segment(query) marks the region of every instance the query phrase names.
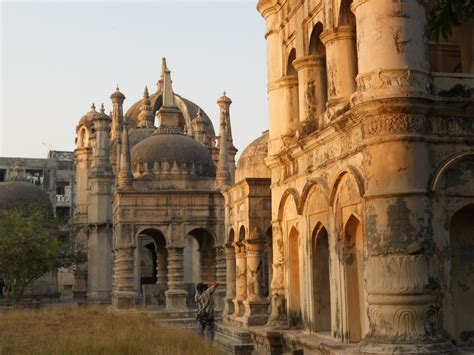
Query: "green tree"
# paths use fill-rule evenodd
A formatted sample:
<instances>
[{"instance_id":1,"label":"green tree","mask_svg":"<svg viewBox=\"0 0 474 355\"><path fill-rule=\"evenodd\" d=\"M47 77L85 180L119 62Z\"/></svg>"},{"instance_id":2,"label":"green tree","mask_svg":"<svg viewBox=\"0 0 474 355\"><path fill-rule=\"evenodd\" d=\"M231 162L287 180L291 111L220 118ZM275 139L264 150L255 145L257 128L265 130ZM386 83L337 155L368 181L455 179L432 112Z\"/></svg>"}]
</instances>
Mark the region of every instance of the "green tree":
<instances>
[{"instance_id":1,"label":"green tree","mask_svg":"<svg viewBox=\"0 0 474 355\"><path fill-rule=\"evenodd\" d=\"M75 253L71 233L63 230L56 219L51 216L50 211L40 207L34 208L24 209L0 209L0 276L5 283L7 297L14 303L18 303L28 288L33 282L47 273L55 270L59 267L71 267L75 262L80 262L83 257L80 253Z\"/></svg>"},{"instance_id":2,"label":"green tree","mask_svg":"<svg viewBox=\"0 0 474 355\"><path fill-rule=\"evenodd\" d=\"M440 38L448 39L452 34L452 26L459 26L460 30L461 53L461 57L463 72L469 72L473 70L471 61L472 53L471 53L473 30L473 22L470 20L474 19L474 0L435 0L430 3L430 9L428 13L428 35L429 39L439 43Z\"/></svg>"}]
</instances>

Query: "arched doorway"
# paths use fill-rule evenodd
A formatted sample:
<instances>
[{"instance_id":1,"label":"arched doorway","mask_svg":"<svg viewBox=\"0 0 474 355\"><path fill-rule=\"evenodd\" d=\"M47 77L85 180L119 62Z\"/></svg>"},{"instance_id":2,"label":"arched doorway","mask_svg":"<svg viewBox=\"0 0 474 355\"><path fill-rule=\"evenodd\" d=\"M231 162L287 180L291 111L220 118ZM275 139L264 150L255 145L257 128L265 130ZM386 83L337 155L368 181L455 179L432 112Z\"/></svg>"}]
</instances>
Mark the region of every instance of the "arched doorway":
<instances>
[{"instance_id":1,"label":"arched doorway","mask_svg":"<svg viewBox=\"0 0 474 355\"><path fill-rule=\"evenodd\" d=\"M183 263L184 281L188 294L187 303L188 307L195 307L194 297L196 283L203 282L214 281L216 277L216 255L214 238L210 232L203 228L197 228L188 233L188 234L185 238L185 245L183 253Z\"/></svg>"},{"instance_id":2,"label":"arched doorway","mask_svg":"<svg viewBox=\"0 0 474 355\"><path fill-rule=\"evenodd\" d=\"M272 262L273 258L272 245L272 229L270 226L265 233L265 246L264 251L262 255L262 267L261 272L262 274L260 278L263 282L260 284L261 288L261 294L266 297L270 297L269 296L271 292L270 287L272 286L270 285L272 278Z\"/></svg>"},{"instance_id":3,"label":"arched doorway","mask_svg":"<svg viewBox=\"0 0 474 355\"><path fill-rule=\"evenodd\" d=\"M365 296L363 284L363 241L362 226L359 220L352 214L346 224L344 231L343 250L345 270L347 315L349 336L352 342L357 342L361 340L367 332L367 319L365 303Z\"/></svg>"},{"instance_id":4,"label":"arched doorway","mask_svg":"<svg viewBox=\"0 0 474 355\"><path fill-rule=\"evenodd\" d=\"M167 256L166 241L164 235L157 229L150 228L142 231L138 236L136 252L138 253L135 266L135 276L141 293L144 300L145 305L165 305L165 295L164 293L167 289Z\"/></svg>"},{"instance_id":5,"label":"arched doorway","mask_svg":"<svg viewBox=\"0 0 474 355\"><path fill-rule=\"evenodd\" d=\"M451 286L452 303L454 307L454 328L451 334L455 340L457 345L468 346L474 346L474 251L474 204L470 204L456 212L452 218L450 228Z\"/></svg>"},{"instance_id":6,"label":"arched doorway","mask_svg":"<svg viewBox=\"0 0 474 355\"><path fill-rule=\"evenodd\" d=\"M318 225L313 232L312 241L312 282L314 306L314 310L313 327L316 332L331 332L331 317L330 294L330 274L328 234L326 229L324 226Z\"/></svg>"},{"instance_id":7,"label":"arched doorway","mask_svg":"<svg viewBox=\"0 0 474 355\"><path fill-rule=\"evenodd\" d=\"M301 297L300 274L299 242L300 242L299 232L294 227L290 230L289 237L289 321L291 326L298 327L301 325Z\"/></svg>"},{"instance_id":8,"label":"arched doorway","mask_svg":"<svg viewBox=\"0 0 474 355\"><path fill-rule=\"evenodd\" d=\"M320 39L320 36L323 31L323 27L320 21L314 27L310 36L309 49L309 55L313 55L317 58L316 65L312 73L312 77L308 83L309 89L312 82L313 88L314 99L315 103L310 103L316 107L316 115L319 115L325 111L326 107L328 86L327 85L326 53L326 49ZM312 97L309 95L308 99Z\"/></svg>"}]
</instances>

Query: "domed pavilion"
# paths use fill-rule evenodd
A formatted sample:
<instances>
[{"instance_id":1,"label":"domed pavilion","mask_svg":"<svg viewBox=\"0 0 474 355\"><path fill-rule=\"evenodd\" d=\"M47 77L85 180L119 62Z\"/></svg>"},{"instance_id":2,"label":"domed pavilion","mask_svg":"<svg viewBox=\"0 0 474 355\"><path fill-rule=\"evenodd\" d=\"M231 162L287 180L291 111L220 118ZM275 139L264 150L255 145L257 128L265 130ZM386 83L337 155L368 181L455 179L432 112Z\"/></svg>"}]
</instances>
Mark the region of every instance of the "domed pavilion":
<instances>
[{"instance_id":1,"label":"domed pavilion","mask_svg":"<svg viewBox=\"0 0 474 355\"><path fill-rule=\"evenodd\" d=\"M126 97L117 89L111 96L113 111L107 116L103 107L97 113L94 108L82 118L76 130L77 136L76 162L77 178L76 238L88 246L88 261L76 271L75 295L96 303L112 303L114 307L122 309L137 307L161 307L170 312L187 312L194 307L194 288L198 281L216 280L223 285L217 293L216 302L217 310L222 310L225 290L224 219L224 198L222 192L233 184L235 169L235 155L237 151L232 142L229 108L232 101L225 95L217 100L220 110L220 124L218 137L209 116L198 105L174 93L172 88L171 73L163 58L161 76L155 93L150 95L146 87L142 100L132 105L124 115L123 104Z\"/></svg>"}]
</instances>

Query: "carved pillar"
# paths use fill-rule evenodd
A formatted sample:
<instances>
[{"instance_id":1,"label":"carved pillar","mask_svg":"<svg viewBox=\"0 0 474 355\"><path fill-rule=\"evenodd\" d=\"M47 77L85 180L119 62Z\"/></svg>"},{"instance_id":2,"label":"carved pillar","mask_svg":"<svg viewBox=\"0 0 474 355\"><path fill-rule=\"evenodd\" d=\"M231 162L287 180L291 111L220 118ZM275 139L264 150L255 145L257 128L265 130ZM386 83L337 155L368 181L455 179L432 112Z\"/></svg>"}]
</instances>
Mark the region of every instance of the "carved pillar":
<instances>
[{"instance_id":1,"label":"carved pillar","mask_svg":"<svg viewBox=\"0 0 474 355\"><path fill-rule=\"evenodd\" d=\"M236 253L234 248L231 244L226 244L225 248L226 270L226 285L227 289L224 310L224 315L230 315L234 313L234 307L233 300L236 296Z\"/></svg>"},{"instance_id":2,"label":"carved pillar","mask_svg":"<svg viewBox=\"0 0 474 355\"><path fill-rule=\"evenodd\" d=\"M115 251L114 260L112 302L113 307L120 309L126 309L133 308L135 304L135 295L134 256L135 244L133 237L133 226L120 224L116 226L114 238L114 249Z\"/></svg>"},{"instance_id":3,"label":"carved pillar","mask_svg":"<svg viewBox=\"0 0 474 355\"><path fill-rule=\"evenodd\" d=\"M226 274L226 261L225 246L217 246L214 253L215 257L215 267L211 267L211 271L215 271L216 279L220 286L218 288L215 292L215 308L217 312L223 312L225 305L224 300L226 296L227 279Z\"/></svg>"},{"instance_id":4,"label":"carved pillar","mask_svg":"<svg viewBox=\"0 0 474 355\"><path fill-rule=\"evenodd\" d=\"M271 326L276 326L287 325L287 317L286 300L284 284L284 268L285 260L284 255L283 236L279 221L273 221L272 224L273 259L273 270L271 286L271 313L267 324Z\"/></svg>"},{"instance_id":5,"label":"carved pillar","mask_svg":"<svg viewBox=\"0 0 474 355\"><path fill-rule=\"evenodd\" d=\"M243 302L247 297L247 273L246 256L245 245L241 242L235 242L236 262L236 295L234 301L234 316L242 316L244 313L244 306Z\"/></svg>"},{"instance_id":6,"label":"carved pillar","mask_svg":"<svg viewBox=\"0 0 474 355\"><path fill-rule=\"evenodd\" d=\"M357 65L356 38L356 34L354 29L348 26L341 26L337 28L325 31L321 35L321 40L326 47L328 82L328 91L329 95L328 102L329 106L335 106L339 104L344 104L348 102L351 95L355 92L356 86Z\"/></svg>"},{"instance_id":7,"label":"carved pillar","mask_svg":"<svg viewBox=\"0 0 474 355\"><path fill-rule=\"evenodd\" d=\"M281 136L293 136L298 128L299 113L298 112L298 78L294 75L284 76L279 79L269 83L268 88L268 99L276 104L270 105L269 108L271 117L270 124L270 131L271 139L275 138L279 140Z\"/></svg>"},{"instance_id":8,"label":"carved pillar","mask_svg":"<svg viewBox=\"0 0 474 355\"><path fill-rule=\"evenodd\" d=\"M183 255L184 247L176 247L172 246L167 248L168 252L168 289L165 293L166 297L166 309L186 309L186 303L187 291L185 290L183 278L184 278L183 267Z\"/></svg>"},{"instance_id":9,"label":"carved pillar","mask_svg":"<svg viewBox=\"0 0 474 355\"><path fill-rule=\"evenodd\" d=\"M263 282L261 269L263 268L263 253L265 246L265 240L261 239L251 239L246 241L247 279L247 298L243 303L245 307L244 322L249 326L260 325L264 325L268 318L268 307L269 303L267 298L263 295L261 286Z\"/></svg>"},{"instance_id":10,"label":"carved pillar","mask_svg":"<svg viewBox=\"0 0 474 355\"><path fill-rule=\"evenodd\" d=\"M167 280L168 282L167 276L168 272L167 265L167 250L163 247L158 247L156 256L157 260L157 264L156 269L157 269L156 278L156 283L158 286L159 300L159 304L163 304L163 300L165 299L165 292L167 288Z\"/></svg>"},{"instance_id":11,"label":"carved pillar","mask_svg":"<svg viewBox=\"0 0 474 355\"><path fill-rule=\"evenodd\" d=\"M167 283L167 252L166 248L157 248L156 259L157 257L157 277L156 282L158 285Z\"/></svg>"},{"instance_id":12,"label":"carved pillar","mask_svg":"<svg viewBox=\"0 0 474 355\"><path fill-rule=\"evenodd\" d=\"M402 0L398 1L384 0L359 0L353 1L352 10L355 14L357 23L358 62L359 73L357 79L357 91L356 102L373 100L375 96L405 96L409 94L419 96L426 96L431 86L430 77L430 67L426 35L426 1L420 1ZM380 19L383 19L384 25L380 25Z\"/></svg>"},{"instance_id":13,"label":"carved pillar","mask_svg":"<svg viewBox=\"0 0 474 355\"><path fill-rule=\"evenodd\" d=\"M300 133L304 132L309 133L319 127L321 123L318 120L318 116L325 111L327 98L326 68L325 59L319 56L313 55L309 55L295 60L293 64L298 73L299 101L299 109Z\"/></svg>"}]
</instances>

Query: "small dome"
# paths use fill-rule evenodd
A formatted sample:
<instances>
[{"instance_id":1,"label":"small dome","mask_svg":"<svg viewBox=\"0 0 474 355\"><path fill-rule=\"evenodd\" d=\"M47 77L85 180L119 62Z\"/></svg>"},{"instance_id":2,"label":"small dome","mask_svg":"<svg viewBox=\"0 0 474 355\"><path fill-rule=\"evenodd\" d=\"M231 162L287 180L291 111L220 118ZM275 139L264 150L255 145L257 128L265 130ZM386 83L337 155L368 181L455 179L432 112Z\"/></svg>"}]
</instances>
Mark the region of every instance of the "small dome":
<instances>
[{"instance_id":1,"label":"small dome","mask_svg":"<svg viewBox=\"0 0 474 355\"><path fill-rule=\"evenodd\" d=\"M23 207L30 208L34 206L50 209L52 213L52 205L48 193L31 183L22 181L9 181L0 183L0 208L19 208Z\"/></svg>"},{"instance_id":2,"label":"small dome","mask_svg":"<svg viewBox=\"0 0 474 355\"><path fill-rule=\"evenodd\" d=\"M92 104L91 109L91 111L90 111L83 116L81 118L79 122L78 127L82 126L83 125L90 126L94 120L96 120L99 116L100 113L96 111L96 108L94 104Z\"/></svg>"},{"instance_id":3,"label":"small dome","mask_svg":"<svg viewBox=\"0 0 474 355\"><path fill-rule=\"evenodd\" d=\"M168 133L164 130L158 129L154 134L135 145L131 150L131 157L133 170L142 169L146 166L149 171L159 175L168 170L175 170L177 174L202 176L211 177L215 177L216 167L208 150L193 138L186 135L173 133Z\"/></svg>"},{"instance_id":4,"label":"small dome","mask_svg":"<svg viewBox=\"0 0 474 355\"><path fill-rule=\"evenodd\" d=\"M267 156L268 152L268 131L265 131L260 137L255 140L245 148L240 157L237 164L236 175L236 182L242 181L246 178L271 178L271 173L269 169L265 164L264 160Z\"/></svg>"}]
</instances>

